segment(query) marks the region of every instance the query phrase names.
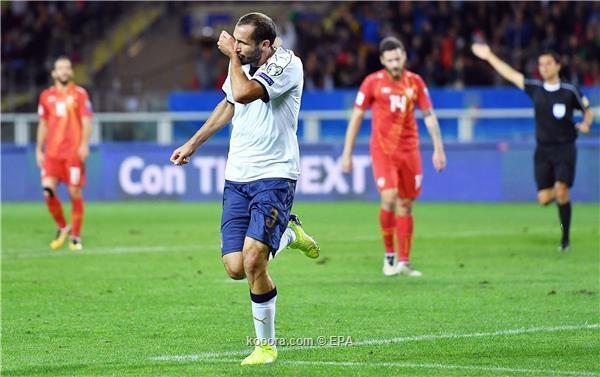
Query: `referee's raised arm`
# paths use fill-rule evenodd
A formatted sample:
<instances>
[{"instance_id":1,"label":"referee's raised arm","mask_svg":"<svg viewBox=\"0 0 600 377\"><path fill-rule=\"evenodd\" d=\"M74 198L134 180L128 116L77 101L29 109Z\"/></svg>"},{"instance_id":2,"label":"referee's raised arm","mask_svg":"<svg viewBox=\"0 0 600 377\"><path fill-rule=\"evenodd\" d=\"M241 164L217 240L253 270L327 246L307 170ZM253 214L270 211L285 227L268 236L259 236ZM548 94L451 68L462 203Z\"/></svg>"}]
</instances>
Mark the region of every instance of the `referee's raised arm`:
<instances>
[{"instance_id":1,"label":"referee's raised arm","mask_svg":"<svg viewBox=\"0 0 600 377\"><path fill-rule=\"evenodd\" d=\"M473 54L483 60L487 61L502 77L511 82L519 88L524 90L524 75L514 69L509 65L500 59L493 53L488 45L484 43L474 43L471 47Z\"/></svg>"}]
</instances>

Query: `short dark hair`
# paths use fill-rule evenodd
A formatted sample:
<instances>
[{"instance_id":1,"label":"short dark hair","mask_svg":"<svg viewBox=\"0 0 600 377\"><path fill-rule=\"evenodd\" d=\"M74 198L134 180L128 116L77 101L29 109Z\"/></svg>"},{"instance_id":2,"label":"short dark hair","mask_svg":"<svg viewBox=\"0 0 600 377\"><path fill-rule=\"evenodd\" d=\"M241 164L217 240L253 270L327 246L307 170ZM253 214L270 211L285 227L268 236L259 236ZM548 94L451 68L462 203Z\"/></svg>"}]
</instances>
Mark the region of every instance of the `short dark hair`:
<instances>
[{"instance_id":1,"label":"short dark hair","mask_svg":"<svg viewBox=\"0 0 600 377\"><path fill-rule=\"evenodd\" d=\"M404 47L401 41L398 39L394 37L386 37L380 42L379 47L379 52L381 56L386 51L394 50L399 48L403 51L405 51Z\"/></svg>"},{"instance_id":2,"label":"short dark hair","mask_svg":"<svg viewBox=\"0 0 600 377\"><path fill-rule=\"evenodd\" d=\"M253 13L249 13L243 16L238 20L237 25L251 25L255 27L251 37L254 41L258 44L264 40L269 40L270 44L273 45L276 38L277 34L276 26L273 20L269 17L262 13L255 12Z\"/></svg>"},{"instance_id":3,"label":"short dark hair","mask_svg":"<svg viewBox=\"0 0 600 377\"><path fill-rule=\"evenodd\" d=\"M560 65L560 55L554 50L553 50L547 49L549 50L544 50L537 56L540 57L544 55L548 55L552 57L558 65L559 63Z\"/></svg>"}]
</instances>

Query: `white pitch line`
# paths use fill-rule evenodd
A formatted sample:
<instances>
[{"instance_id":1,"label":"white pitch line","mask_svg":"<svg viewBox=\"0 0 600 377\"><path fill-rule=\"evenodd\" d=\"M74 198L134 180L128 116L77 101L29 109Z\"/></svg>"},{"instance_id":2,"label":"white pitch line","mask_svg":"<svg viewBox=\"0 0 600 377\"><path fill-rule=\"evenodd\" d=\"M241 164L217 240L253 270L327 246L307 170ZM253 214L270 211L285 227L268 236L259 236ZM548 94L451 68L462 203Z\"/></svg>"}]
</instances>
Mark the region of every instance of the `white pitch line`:
<instances>
[{"instance_id":1,"label":"white pitch line","mask_svg":"<svg viewBox=\"0 0 600 377\"><path fill-rule=\"evenodd\" d=\"M548 227L549 228L530 228L525 231L521 229L507 230L491 230L475 231L471 230L447 232L420 234L415 234L415 239L435 239L458 238L486 237L497 236L523 235L532 234L544 234L555 233L556 229ZM337 242L360 241L380 241L382 237L377 235L351 236L340 238L336 236L328 237L318 237L318 233L317 237L319 241Z\"/></svg>"},{"instance_id":2,"label":"white pitch line","mask_svg":"<svg viewBox=\"0 0 600 377\"><path fill-rule=\"evenodd\" d=\"M465 365L456 365L421 363L389 362L357 362L335 361L314 361L292 360L278 360L278 364L318 366L355 367L362 367L377 368L381 367L394 368L417 369L432 369L455 370L474 370L478 371L527 374L537 374L566 376L589 377L599 377L599 373L586 371L566 371L546 369L510 368L511 367L489 366ZM240 363L239 359L209 359L205 362L220 363Z\"/></svg>"},{"instance_id":3,"label":"white pitch line","mask_svg":"<svg viewBox=\"0 0 600 377\"><path fill-rule=\"evenodd\" d=\"M13 249L6 250L2 252L2 259L30 259L50 257L62 257L92 255L117 254L142 253L154 253L188 251L195 251L211 249L217 249L216 244L199 244L195 245L184 245L162 246L122 246L106 248L85 248L81 251L75 252L68 251L66 247L62 250L52 251L48 251L48 249L41 249L37 250L27 249L21 251Z\"/></svg>"},{"instance_id":4,"label":"white pitch line","mask_svg":"<svg viewBox=\"0 0 600 377\"><path fill-rule=\"evenodd\" d=\"M403 343L421 341L428 341L449 339L473 338L517 335L533 333L548 332L570 331L592 329L600 329L600 324L586 324L582 325L569 325L549 327L520 328L514 329L500 330L493 332L484 332L457 334L431 334L383 339L368 339L355 341L350 345L345 347L341 346L325 345L302 346L294 347L279 347L277 351L282 352L311 349L338 348L378 345L382 345ZM248 349L236 351L210 352L186 355L168 355L152 357L149 360L158 361L168 361L183 362L203 360L231 356L238 356L248 354Z\"/></svg>"},{"instance_id":5,"label":"white pitch line","mask_svg":"<svg viewBox=\"0 0 600 377\"><path fill-rule=\"evenodd\" d=\"M50 251L46 248L42 249L18 248L9 248L2 251L2 259L29 259L49 257L62 257L76 255L117 254L136 253L156 253L178 251L186 251L218 247L218 242L208 244L180 245L127 246L106 247L94 248L84 248L83 252L73 253L66 250ZM519 234L523 232L519 230L510 231L502 230L492 230L488 231L460 231L444 233L432 233L416 236L417 239L469 238L480 236L498 236ZM340 238L336 235L317 237L319 241L336 243L343 242L380 241L381 236L364 235L352 236ZM546 228L529 229L530 233L543 233L555 231L554 229Z\"/></svg>"},{"instance_id":6,"label":"white pitch line","mask_svg":"<svg viewBox=\"0 0 600 377\"><path fill-rule=\"evenodd\" d=\"M60 251L48 251L48 249L17 249L11 248L2 251L1 258L6 260L13 259L30 259L50 257L62 257L75 255L127 254L125 253L157 253L179 251L194 251L210 249L218 249L218 242L207 244L155 246L127 246L107 248L86 248L81 252L76 253ZM526 233L519 229L511 230L461 231L421 234L415 235L415 239L436 239L459 238L485 237L492 236L504 236L528 234L547 234L556 232L554 228L529 228ZM321 243L328 242L333 243L364 242L371 242L380 241L382 237L375 235L365 235L351 236L340 238L336 235L320 236L317 233L316 237Z\"/></svg>"},{"instance_id":7,"label":"white pitch line","mask_svg":"<svg viewBox=\"0 0 600 377\"><path fill-rule=\"evenodd\" d=\"M446 339L475 338L480 337L489 337L511 335L518 335L532 333L547 332L568 331L586 329L600 329L600 324L587 324L585 325L570 325L551 327L539 327L501 330L493 332L486 332L462 334L450 334L428 335L423 335L404 337L399 337L387 339L377 339L358 341L353 343L353 345L378 345L400 343L415 341Z\"/></svg>"}]
</instances>

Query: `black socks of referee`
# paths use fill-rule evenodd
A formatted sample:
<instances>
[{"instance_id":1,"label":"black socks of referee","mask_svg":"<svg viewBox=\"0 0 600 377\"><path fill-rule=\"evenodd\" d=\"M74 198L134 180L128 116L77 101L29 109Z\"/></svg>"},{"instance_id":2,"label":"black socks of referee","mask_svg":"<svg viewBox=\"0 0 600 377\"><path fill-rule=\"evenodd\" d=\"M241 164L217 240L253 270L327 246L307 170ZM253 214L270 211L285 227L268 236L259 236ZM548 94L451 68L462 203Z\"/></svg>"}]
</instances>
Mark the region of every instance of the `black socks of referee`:
<instances>
[{"instance_id":1,"label":"black socks of referee","mask_svg":"<svg viewBox=\"0 0 600 377\"><path fill-rule=\"evenodd\" d=\"M556 203L559 211L559 215L562 232L561 246L563 249L569 246L569 238L571 218L572 210L570 201L563 204Z\"/></svg>"}]
</instances>

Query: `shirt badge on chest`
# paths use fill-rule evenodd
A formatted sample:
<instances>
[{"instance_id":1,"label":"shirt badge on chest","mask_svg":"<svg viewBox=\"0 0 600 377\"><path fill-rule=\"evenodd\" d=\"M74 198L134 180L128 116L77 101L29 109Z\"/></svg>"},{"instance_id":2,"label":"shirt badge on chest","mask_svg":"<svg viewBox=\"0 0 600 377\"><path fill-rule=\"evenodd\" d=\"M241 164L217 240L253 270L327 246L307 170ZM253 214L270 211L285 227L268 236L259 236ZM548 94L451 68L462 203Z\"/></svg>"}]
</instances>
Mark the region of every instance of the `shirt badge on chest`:
<instances>
[{"instance_id":1,"label":"shirt badge on chest","mask_svg":"<svg viewBox=\"0 0 600 377\"><path fill-rule=\"evenodd\" d=\"M554 117L557 119L560 119L564 117L566 112L566 108L565 104L555 103L557 104L554 104L552 109Z\"/></svg>"}]
</instances>

